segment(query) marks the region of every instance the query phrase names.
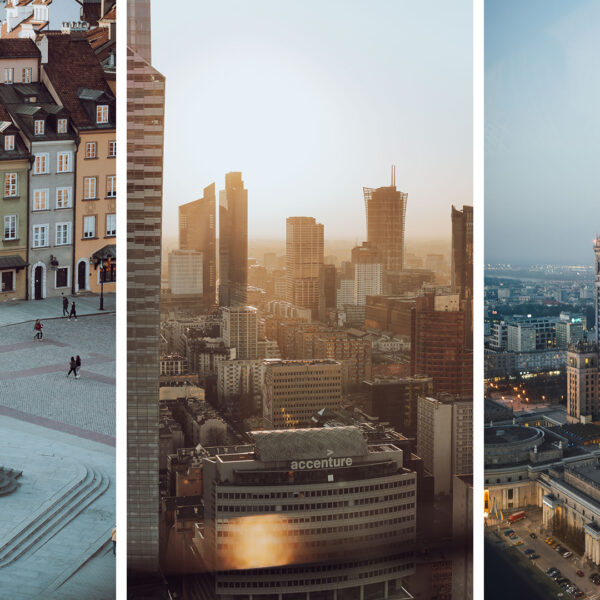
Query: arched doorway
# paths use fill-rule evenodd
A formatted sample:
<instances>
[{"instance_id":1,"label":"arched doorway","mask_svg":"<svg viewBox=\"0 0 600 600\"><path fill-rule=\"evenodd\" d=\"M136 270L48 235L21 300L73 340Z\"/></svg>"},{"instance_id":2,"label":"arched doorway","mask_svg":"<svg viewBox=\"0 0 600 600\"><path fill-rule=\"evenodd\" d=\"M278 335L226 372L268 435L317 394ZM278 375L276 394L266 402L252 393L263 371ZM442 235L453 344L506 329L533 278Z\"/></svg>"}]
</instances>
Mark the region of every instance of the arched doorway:
<instances>
[{"instance_id":1,"label":"arched doorway","mask_svg":"<svg viewBox=\"0 0 600 600\"><path fill-rule=\"evenodd\" d=\"M88 276L87 261L84 259L78 262L77 273L77 291L87 290L88 285Z\"/></svg>"},{"instance_id":2,"label":"arched doorway","mask_svg":"<svg viewBox=\"0 0 600 600\"><path fill-rule=\"evenodd\" d=\"M45 275L43 265L37 264L33 270L33 299L39 300L44 298L44 283Z\"/></svg>"}]
</instances>

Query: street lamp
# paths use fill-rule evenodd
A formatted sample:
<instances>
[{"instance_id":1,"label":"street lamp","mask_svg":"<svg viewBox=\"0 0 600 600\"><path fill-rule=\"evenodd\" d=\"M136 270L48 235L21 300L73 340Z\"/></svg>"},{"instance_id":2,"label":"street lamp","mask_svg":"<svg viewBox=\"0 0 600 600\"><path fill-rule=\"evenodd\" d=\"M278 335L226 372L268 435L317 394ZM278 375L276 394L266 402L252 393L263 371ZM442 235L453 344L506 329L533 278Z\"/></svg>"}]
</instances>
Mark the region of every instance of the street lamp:
<instances>
[{"instance_id":1,"label":"street lamp","mask_svg":"<svg viewBox=\"0 0 600 600\"><path fill-rule=\"evenodd\" d=\"M104 307L103 288L105 275L104 264L104 257L93 256L89 259L93 263L96 270L100 267L100 283L101 289L99 310L103 311Z\"/></svg>"}]
</instances>

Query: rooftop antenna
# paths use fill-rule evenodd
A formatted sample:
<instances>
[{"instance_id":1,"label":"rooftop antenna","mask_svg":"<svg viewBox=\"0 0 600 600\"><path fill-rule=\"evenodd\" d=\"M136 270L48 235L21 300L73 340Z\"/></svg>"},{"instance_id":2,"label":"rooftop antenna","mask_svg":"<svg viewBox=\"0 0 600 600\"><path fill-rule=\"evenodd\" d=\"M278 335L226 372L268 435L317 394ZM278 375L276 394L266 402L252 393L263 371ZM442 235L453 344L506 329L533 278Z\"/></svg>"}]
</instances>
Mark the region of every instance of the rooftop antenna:
<instances>
[{"instance_id":1,"label":"rooftop antenna","mask_svg":"<svg viewBox=\"0 0 600 600\"><path fill-rule=\"evenodd\" d=\"M395 167L396 166L392 165L391 170L391 186L394 187L395 187Z\"/></svg>"}]
</instances>

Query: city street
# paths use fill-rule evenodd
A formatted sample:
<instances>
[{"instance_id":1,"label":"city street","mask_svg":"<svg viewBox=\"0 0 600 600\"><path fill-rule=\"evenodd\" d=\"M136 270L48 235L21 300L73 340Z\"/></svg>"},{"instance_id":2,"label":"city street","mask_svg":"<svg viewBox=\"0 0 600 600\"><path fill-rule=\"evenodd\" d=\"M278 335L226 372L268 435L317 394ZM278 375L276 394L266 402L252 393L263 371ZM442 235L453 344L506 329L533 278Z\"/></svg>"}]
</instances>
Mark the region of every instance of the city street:
<instances>
[{"instance_id":1,"label":"city street","mask_svg":"<svg viewBox=\"0 0 600 600\"><path fill-rule=\"evenodd\" d=\"M488 525L486 535L493 535L492 531L498 533L507 547L513 545L515 549L526 557L525 550L533 549L539 558L529 561L533 568L539 569L550 585L552 581L544 572L551 567L559 569L562 575L567 578L585 593L585 598L599 600L600 596L600 587L592 583L588 578L591 573L600 572L598 567L590 566L579 556L574 553L570 558L565 558L558 554L553 547L545 543L544 539L549 536L553 537L554 541L572 550L558 538L546 530L541 531L541 509L526 508L527 517L511 525L506 519L499 525ZM518 536L518 540L507 537L503 533L508 529L513 529ZM583 571L584 576L580 577L576 573L577 569ZM564 598L572 597L563 590ZM562 591L554 584L558 595ZM537 535L536 539L531 538L530 533ZM518 541L522 541L522 545L515 545Z\"/></svg>"},{"instance_id":2,"label":"city street","mask_svg":"<svg viewBox=\"0 0 600 600\"><path fill-rule=\"evenodd\" d=\"M115 319L113 294L105 304L106 311L98 312L98 296L77 297L78 321L61 318L60 299L0 305L0 468L6 473L19 473L14 477L17 487L0 496L0 596L20 600L35 598L70 600L85 598L97 600L114 597L115 567L110 533L115 525ZM79 378L66 377L70 358L77 355L83 360ZM42 318L44 339L35 341L33 327L36 318Z\"/></svg>"}]
</instances>

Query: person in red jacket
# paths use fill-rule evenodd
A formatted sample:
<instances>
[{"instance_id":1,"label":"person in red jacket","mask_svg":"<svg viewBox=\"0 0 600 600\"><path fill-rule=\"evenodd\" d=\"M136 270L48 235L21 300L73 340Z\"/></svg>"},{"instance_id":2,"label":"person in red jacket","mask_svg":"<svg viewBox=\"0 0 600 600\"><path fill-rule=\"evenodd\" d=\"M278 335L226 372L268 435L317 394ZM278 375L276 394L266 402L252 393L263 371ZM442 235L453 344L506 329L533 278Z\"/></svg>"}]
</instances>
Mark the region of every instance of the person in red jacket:
<instances>
[{"instance_id":1,"label":"person in red jacket","mask_svg":"<svg viewBox=\"0 0 600 600\"><path fill-rule=\"evenodd\" d=\"M42 330L43 326L40 320L41 319L37 319L34 326L34 330L36 333L34 337L34 339L42 340L43 335Z\"/></svg>"}]
</instances>

